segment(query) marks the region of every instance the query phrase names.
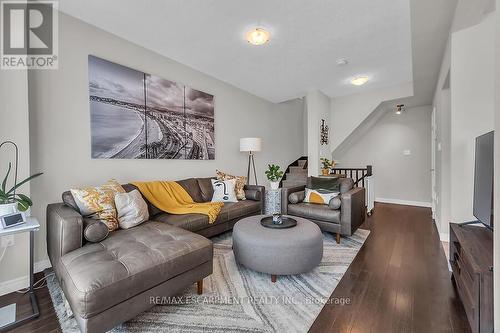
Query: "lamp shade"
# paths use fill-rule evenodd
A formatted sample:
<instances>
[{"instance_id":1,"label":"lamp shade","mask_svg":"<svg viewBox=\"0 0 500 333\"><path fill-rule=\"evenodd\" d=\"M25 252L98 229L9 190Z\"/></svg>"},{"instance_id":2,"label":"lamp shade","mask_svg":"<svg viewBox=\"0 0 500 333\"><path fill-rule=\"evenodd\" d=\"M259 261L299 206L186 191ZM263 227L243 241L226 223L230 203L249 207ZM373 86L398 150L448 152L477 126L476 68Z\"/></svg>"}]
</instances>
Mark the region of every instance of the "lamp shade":
<instances>
[{"instance_id":1,"label":"lamp shade","mask_svg":"<svg viewBox=\"0 0 500 333\"><path fill-rule=\"evenodd\" d=\"M240 138L240 151L243 152L256 152L261 151L262 147L262 142L261 138Z\"/></svg>"}]
</instances>

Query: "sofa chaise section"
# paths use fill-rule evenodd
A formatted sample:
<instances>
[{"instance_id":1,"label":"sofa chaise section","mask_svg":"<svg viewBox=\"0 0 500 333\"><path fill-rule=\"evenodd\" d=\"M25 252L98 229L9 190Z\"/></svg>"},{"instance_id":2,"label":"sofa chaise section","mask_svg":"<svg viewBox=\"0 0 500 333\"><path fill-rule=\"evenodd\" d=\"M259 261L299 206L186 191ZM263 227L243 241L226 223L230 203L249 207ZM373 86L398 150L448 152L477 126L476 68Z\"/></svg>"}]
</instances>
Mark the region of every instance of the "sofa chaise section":
<instances>
[{"instance_id":1,"label":"sofa chaise section","mask_svg":"<svg viewBox=\"0 0 500 333\"><path fill-rule=\"evenodd\" d=\"M47 238L49 257L59 282L79 324L82 332L103 332L135 316L155 305L151 301L151 297L164 296L171 296L188 286L201 280L212 273L213 257L213 247L211 241L202 236L162 222L148 221L134 228L114 231L104 240L98 243L84 243L82 239L82 216L73 209L63 204L50 204L47 210Z\"/></svg>"}]
</instances>

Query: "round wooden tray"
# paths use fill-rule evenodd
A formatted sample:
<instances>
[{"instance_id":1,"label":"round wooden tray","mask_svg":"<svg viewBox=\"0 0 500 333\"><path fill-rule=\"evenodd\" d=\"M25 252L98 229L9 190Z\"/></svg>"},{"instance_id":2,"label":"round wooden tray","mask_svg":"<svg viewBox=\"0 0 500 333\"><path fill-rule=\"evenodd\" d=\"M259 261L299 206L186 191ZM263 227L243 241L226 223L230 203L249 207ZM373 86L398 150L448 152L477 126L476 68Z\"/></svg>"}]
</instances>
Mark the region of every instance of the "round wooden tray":
<instances>
[{"instance_id":1,"label":"round wooden tray","mask_svg":"<svg viewBox=\"0 0 500 333\"><path fill-rule=\"evenodd\" d=\"M289 217L283 216L282 215L281 222L282 223L275 223L274 224L272 215L267 217L261 219L261 225L268 228L279 229L283 229L295 227L297 225L297 221L294 219Z\"/></svg>"}]
</instances>

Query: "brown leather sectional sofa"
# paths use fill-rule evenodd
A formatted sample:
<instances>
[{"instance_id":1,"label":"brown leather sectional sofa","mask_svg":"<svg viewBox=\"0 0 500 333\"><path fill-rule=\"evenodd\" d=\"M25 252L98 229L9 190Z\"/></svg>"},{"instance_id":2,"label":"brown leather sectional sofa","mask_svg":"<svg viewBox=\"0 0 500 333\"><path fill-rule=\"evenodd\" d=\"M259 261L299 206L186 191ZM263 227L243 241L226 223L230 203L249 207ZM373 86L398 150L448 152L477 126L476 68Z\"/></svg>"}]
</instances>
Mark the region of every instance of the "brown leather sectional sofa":
<instances>
[{"instance_id":1,"label":"brown leather sectional sofa","mask_svg":"<svg viewBox=\"0 0 500 333\"><path fill-rule=\"evenodd\" d=\"M212 273L213 255L213 246L211 241L204 237L211 237L231 229L238 220L247 216L261 214L264 208L264 186L245 186L247 200L225 204L215 223L209 225L207 216L199 214L172 215L162 212L148 202L151 220L129 229L112 231L105 240L97 243L85 242L83 235L84 222L70 192L63 193L63 203L50 204L47 209L47 244L49 257L56 275L82 332L104 332L155 305L149 299L158 296L171 296L197 281L200 292L201 281ZM190 178L178 182L191 196L196 203L210 201L213 193L210 178ZM133 185L127 184L123 186L127 192L136 189Z\"/></svg>"}]
</instances>

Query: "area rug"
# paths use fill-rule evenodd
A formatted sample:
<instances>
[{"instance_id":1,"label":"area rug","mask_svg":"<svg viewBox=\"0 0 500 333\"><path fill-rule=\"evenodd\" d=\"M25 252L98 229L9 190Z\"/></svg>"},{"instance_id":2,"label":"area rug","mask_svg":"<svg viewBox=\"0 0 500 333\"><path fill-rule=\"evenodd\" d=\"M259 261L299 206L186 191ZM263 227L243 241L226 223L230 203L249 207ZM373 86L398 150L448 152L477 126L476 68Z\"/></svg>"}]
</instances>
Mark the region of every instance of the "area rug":
<instances>
[{"instance_id":1,"label":"area rug","mask_svg":"<svg viewBox=\"0 0 500 333\"><path fill-rule=\"evenodd\" d=\"M340 244L336 243L333 235L324 233L324 253L322 261L319 266L309 273L290 276L279 276L276 283L272 283L269 275L256 272L236 264L232 250L232 238L230 232L212 239L214 243L214 273L204 281L204 295L197 296L194 284L175 297L161 298L158 303L165 304L156 306L133 319L113 329L112 333L133 332L307 332L310 327L367 238L370 231L359 229L352 237L343 237ZM63 294L57 281L53 275L48 277L48 287L63 333L75 333L79 332L76 320L68 313ZM349 302L349 300L332 300L336 302ZM49 270L44 273L48 276L52 271Z\"/></svg>"}]
</instances>

